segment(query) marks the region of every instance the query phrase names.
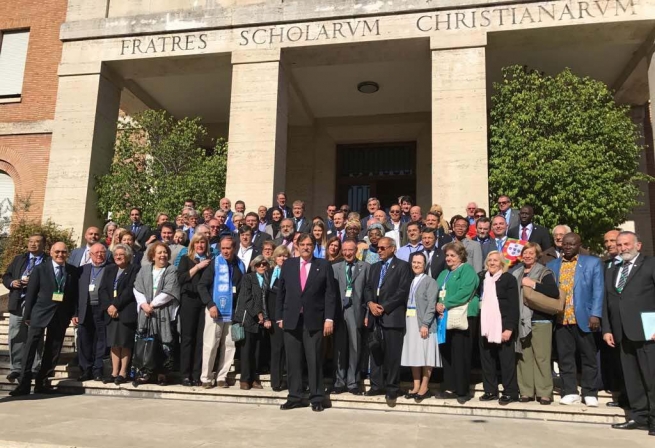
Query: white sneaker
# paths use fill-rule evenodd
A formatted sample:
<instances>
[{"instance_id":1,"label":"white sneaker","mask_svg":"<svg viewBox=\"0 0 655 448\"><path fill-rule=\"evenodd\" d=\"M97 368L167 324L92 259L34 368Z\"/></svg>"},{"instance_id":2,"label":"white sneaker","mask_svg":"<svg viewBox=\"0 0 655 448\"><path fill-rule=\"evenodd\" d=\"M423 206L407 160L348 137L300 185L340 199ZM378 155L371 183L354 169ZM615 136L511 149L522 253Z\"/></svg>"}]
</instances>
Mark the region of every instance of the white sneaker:
<instances>
[{"instance_id":1,"label":"white sneaker","mask_svg":"<svg viewBox=\"0 0 655 448\"><path fill-rule=\"evenodd\" d=\"M589 397L584 397L584 403L589 407L598 407L599 405L598 399L595 397L587 396Z\"/></svg>"},{"instance_id":2,"label":"white sneaker","mask_svg":"<svg viewBox=\"0 0 655 448\"><path fill-rule=\"evenodd\" d=\"M579 395L575 394L570 394L563 397L559 400L559 404L564 405L570 405L577 404L581 403L581 398Z\"/></svg>"}]
</instances>

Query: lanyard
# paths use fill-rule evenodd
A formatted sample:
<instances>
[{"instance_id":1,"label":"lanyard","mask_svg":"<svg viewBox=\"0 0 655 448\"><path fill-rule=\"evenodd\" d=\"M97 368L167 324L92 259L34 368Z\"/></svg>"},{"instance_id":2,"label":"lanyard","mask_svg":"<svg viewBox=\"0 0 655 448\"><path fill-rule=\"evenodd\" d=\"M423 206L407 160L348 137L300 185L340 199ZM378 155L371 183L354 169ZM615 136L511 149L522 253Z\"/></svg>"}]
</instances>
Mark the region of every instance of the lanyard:
<instances>
[{"instance_id":1,"label":"lanyard","mask_svg":"<svg viewBox=\"0 0 655 448\"><path fill-rule=\"evenodd\" d=\"M66 274L62 267L61 270L61 279L57 279L55 275L55 279L57 287L57 293L62 293L63 291L64 286L66 278Z\"/></svg>"},{"instance_id":2,"label":"lanyard","mask_svg":"<svg viewBox=\"0 0 655 448\"><path fill-rule=\"evenodd\" d=\"M28 263L25 271L23 275L28 276L30 276L31 273L35 267L41 263L43 259L43 255L42 255L38 257L36 257L28 258ZM31 263L33 260L33 264Z\"/></svg>"},{"instance_id":3,"label":"lanyard","mask_svg":"<svg viewBox=\"0 0 655 448\"><path fill-rule=\"evenodd\" d=\"M444 280L444 282L441 287L440 290L444 291L448 280L450 276L454 271L454 270L452 271L448 271L446 276ZM455 270L460 269L458 268L462 265L460 264Z\"/></svg>"},{"instance_id":4,"label":"lanyard","mask_svg":"<svg viewBox=\"0 0 655 448\"><path fill-rule=\"evenodd\" d=\"M415 278L411 285L409 299L408 308L413 309L411 308L416 309L415 302L415 294L418 287L425 274L422 273L416 277Z\"/></svg>"},{"instance_id":5,"label":"lanyard","mask_svg":"<svg viewBox=\"0 0 655 448\"><path fill-rule=\"evenodd\" d=\"M94 285L97 277L101 273L105 266L100 266L96 274L95 269L94 265L91 269L91 284Z\"/></svg>"},{"instance_id":6,"label":"lanyard","mask_svg":"<svg viewBox=\"0 0 655 448\"><path fill-rule=\"evenodd\" d=\"M351 267L351 266L347 264L346 267L346 277L347 289L352 289L352 284L353 282L352 275L349 274L350 271L351 273L353 268L354 270L354 265ZM350 266L351 268L352 269L348 269Z\"/></svg>"}]
</instances>

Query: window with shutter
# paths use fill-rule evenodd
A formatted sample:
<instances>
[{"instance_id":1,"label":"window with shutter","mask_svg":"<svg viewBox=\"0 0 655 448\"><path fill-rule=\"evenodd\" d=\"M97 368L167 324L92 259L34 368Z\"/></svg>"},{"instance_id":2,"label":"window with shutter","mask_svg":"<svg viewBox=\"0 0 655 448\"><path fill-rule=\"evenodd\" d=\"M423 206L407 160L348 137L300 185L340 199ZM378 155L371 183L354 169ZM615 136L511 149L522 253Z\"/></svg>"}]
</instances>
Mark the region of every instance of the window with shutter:
<instances>
[{"instance_id":1,"label":"window with shutter","mask_svg":"<svg viewBox=\"0 0 655 448\"><path fill-rule=\"evenodd\" d=\"M13 180L6 172L0 171L0 235L7 235L9 232L10 225L13 212L13 207L15 188Z\"/></svg>"},{"instance_id":2,"label":"window with shutter","mask_svg":"<svg viewBox=\"0 0 655 448\"><path fill-rule=\"evenodd\" d=\"M23 82L29 37L29 31L14 31L10 32L0 32L0 98L21 98Z\"/></svg>"}]
</instances>

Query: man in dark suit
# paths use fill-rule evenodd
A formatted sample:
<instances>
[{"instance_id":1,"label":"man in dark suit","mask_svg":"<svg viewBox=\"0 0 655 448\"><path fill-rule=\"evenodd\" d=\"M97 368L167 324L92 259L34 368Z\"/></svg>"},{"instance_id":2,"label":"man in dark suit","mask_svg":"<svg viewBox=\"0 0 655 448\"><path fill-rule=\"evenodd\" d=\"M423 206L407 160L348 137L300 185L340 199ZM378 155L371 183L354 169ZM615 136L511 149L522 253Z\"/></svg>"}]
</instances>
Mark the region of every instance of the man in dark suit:
<instances>
[{"instance_id":1,"label":"man in dark suit","mask_svg":"<svg viewBox=\"0 0 655 448\"><path fill-rule=\"evenodd\" d=\"M278 209L282 214L282 218L292 218L292 211L288 205L286 205L287 198L285 192L279 192L276 196L276 205L268 209L267 214L267 218L270 223L272 220L271 214L274 209Z\"/></svg>"},{"instance_id":2,"label":"man in dark suit","mask_svg":"<svg viewBox=\"0 0 655 448\"><path fill-rule=\"evenodd\" d=\"M311 233L311 222L304 216L305 210L305 205L303 201L297 200L293 202L293 206L292 210L295 232L298 233Z\"/></svg>"},{"instance_id":3,"label":"man in dark suit","mask_svg":"<svg viewBox=\"0 0 655 448\"><path fill-rule=\"evenodd\" d=\"M437 239L435 229L427 227L422 230L422 236L423 252L425 255L427 260L425 273L436 280L439 275L446 267L445 260L445 256L442 250L436 246Z\"/></svg>"},{"instance_id":4,"label":"man in dark suit","mask_svg":"<svg viewBox=\"0 0 655 448\"><path fill-rule=\"evenodd\" d=\"M87 381L91 379L102 382L103 376L103 360L106 350L106 323L103 309L107 308L109 304L104 305L100 303L99 290L104 283L114 281L104 277L105 268L107 264L107 250L104 245L97 243L91 247L91 263L83 266L80 271L77 306L72 322L78 329L78 355L81 374L77 381Z\"/></svg>"},{"instance_id":5,"label":"man in dark suit","mask_svg":"<svg viewBox=\"0 0 655 448\"><path fill-rule=\"evenodd\" d=\"M252 229L246 225L242 225L239 229L238 240L239 238L239 244L237 250L237 256L243 263L247 272L251 272L250 262L256 258L261 253L260 249L254 246L252 242Z\"/></svg>"},{"instance_id":6,"label":"man in dark suit","mask_svg":"<svg viewBox=\"0 0 655 448\"><path fill-rule=\"evenodd\" d=\"M135 242L137 242L142 250L145 250L147 240L148 240L152 233L150 227L146 225L141 222L142 213L140 209L135 207L130 210L130 217L131 223L124 228L131 230L135 237ZM196 222L198 217L196 211Z\"/></svg>"},{"instance_id":7,"label":"man in dark suit","mask_svg":"<svg viewBox=\"0 0 655 448\"><path fill-rule=\"evenodd\" d=\"M374 218L374 213L381 208L380 201L376 198L373 197L368 199L367 204L368 215L362 218L360 222L362 230L365 236L367 229L369 220Z\"/></svg>"},{"instance_id":8,"label":"man in dark suit","mask_svg":"<svg viewBox=\"0 0 655 448\"><path fill-rule=\"evenodd\" d=\"M261 252L262 245L265 241L272 240L272 237L268 233L260 231L258 226L259 218L258 214L253 212L248 212L244 220L246 225L252 229L251 241L254 248Z\"/></svg>"},{"instance_id":9,"label":"man in dark suit","mask_svg":"<svg viewBox=\"0 0 655 448\"><path fill-rule=\"evenodd\" d=\"M504 217L500 215L497 215L492 218L491 225L494 236L495 237L482 245L482 259L484 261L489 253L493 251L497 251L502 253L502 249L506 243L507 237L507 223Z\"/></svg>"},{"instance_id":10,"label":"man in dark suit","mask_svg":"<svg viewBox=\"0 0 655 448\"><path fill-rule=\"evenodd\" d=\"M45 244L45 237L41 234L31 234L28 240L28 252L15 257L3 276L3 284L9 290L8 305L8 310L10 314L8 333L8 341L10 356L10 372L7 376L8 381L13 382L20 377L22 366L22 352L27 339L28 327L23 321L24 299L29 278L35 267L47 260L47 256L44 252ZM32 369L33 374L37 374L41 359L38 349Z\"/></svg>"},{"instance_id":11,"label":"man in dark suit","mask_svg":"<svg viewBox=\"0 0 655 448\"><path fill-rule=\"evenodd\" d=\"M362 344L362 334L364 325L364 289L368 279L370 264L356 259L357 245L355 240L349 239L343 242L342 249L343 260L333 265L334 275L338 285L338 295L340 302L336 304L339 317L335 323L334 349L335 371L335 376L333 393L338 394L347 391L355 395L362 394L359 387L360 375L359 369Z\"/></svg>"},{"instance_id":12,"label":"man in dark suit","mask_svg":"<svg viewBox=\"0 0 655 448\"><path fill-rule=\"evenodd\" d=\"M641 244L636 234L632 232L621 232L617 239L617 247L623 262L619 265L612 266L605 280L605 296L602 325L603 339L611 347L619 347L624 379L630 408L627 422L611 425L616 429L648 429L648 434L655 437L655 334L646 334L642 321L642 313L655 313L655 258L640 255Z\"/></svg>"},{"instance_id":13,"label":"man in dark suit","mask_svg":"<svg viewBox=\"0 0 655 448\"><path fill-rule=\"evenodd\" d=\"M297 243L301 257L288 259L281 268L280 283L276 306L277 325L284 330L284 341L287 359L288 393L287 402L280 406L284 410L305 406L302 402L302 354L304 350L307 365L309 388L309 397L313 411L322 412L325 391L322 361L323 337L333 334L333 324L336 308L336 296L334 274L331 264L325 260L313 257L314 244L309 234L300 234Z\"/></svg>"},{"instance_id":14,"label":"man in dark suit","mask_svg":"<svg viewBox=\"0 0 655 448\"><path fill-rule=\"evenodd\" d=\"M328 233L331 237L335 229L334 224L334 216L337 211L337 206L334 204L330 204L327 206L326 213L326 218L325 222Z\"/></svg>"},{"instance_id":15,"label":"man in dark suit","mask_svg":"<svg viewBox=\"0 0 655 448\"><path fill-rule=\"evenodd\" d=\"M533 223L534 211L530 205L521 207L519 214L519 225L509 230L508 235L509 238L515 238L531 242L538 243L544 251L551 247L551 242L548 230L543 227Z\"/></svg>"},{"instance_id":16,"label":"man in dark suit","mask_svg":"<svg viewBox=\"0 0 655 448\"><path fill-rule=\"evenodd\" d=\"M394 406L396 399L399 394L400 378L400 365L405 325L405 316L406 304L412 279L412 274L409 263L399 259L394 256L396 248L394 239L384 237L378 242L378 253L380 257L380 261L371 266L368 282L365 289L365 300L368 310L365 326L371 331L375 331L374 326L379 324L382 334L382 353L371 352L371 389L365 394L369 396L380 395L386 390L386 399L389 406Z\"/></svg>"},{"instance_id":17,"label":"man in dark suit","mask_svg":"<svg viewBox=\"0 0 655 448\"><path fill-rule=\"evenodd\" d=\"M508 228L511 229L519 225L519 210L512 207L512 202L509 196L505 195L501 195L497 201L499 212L498 214L504 217Z\"/></svg>"},{"instance_id":18,"label":"man in dark suit","mask_svg":"<svg viewBox=\"0 0 655 448\"><path fill-rule=\"evenodd\" d=\"M47 378L53 374L58 361L67 328L73 315L77 298L77 286L78 270L75 266L65 263L69 253L64 242L57 242L52 247L50 253L51 259L37 266L31 274L26 293L25 302L24 321L29 327L27 340L22 355L23 362L19 384L9 395L15 396L26 395L30 394L32 374L31 370L39 344L46 333L42 363L36 378L35 393L48 391Z\"/></svg>"}]
</instances>

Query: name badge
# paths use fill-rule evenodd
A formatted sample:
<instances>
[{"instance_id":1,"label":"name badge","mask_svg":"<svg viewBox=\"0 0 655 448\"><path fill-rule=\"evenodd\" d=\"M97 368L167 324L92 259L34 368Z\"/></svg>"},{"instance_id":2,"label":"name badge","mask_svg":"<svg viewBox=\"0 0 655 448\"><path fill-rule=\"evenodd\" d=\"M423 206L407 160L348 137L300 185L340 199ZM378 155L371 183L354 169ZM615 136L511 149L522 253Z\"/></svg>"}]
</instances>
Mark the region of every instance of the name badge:
<instances>
[{"instance_id":1,"label":"name badge","mask_svg":"<svg viewBox=\"0 0 655 448\"><path fill-rule=\"evenodd\" d=\"M443 289L439 291L439 297L440 299L444 299L446 295L446 290L443 290Z\"/></svg>"},{"instance_id":2,"label":"name badge","mask_svg":"<svg viewBox=\"0 0 655 448\"><path fill-rule=\"evenodd\" d=\"M117 290L114 290L113 297L116 298L117 296Z\"/></svg>"},{"instance_id":3,"label":"name badge","mask_svg":"<svg viewBox=\"0 0 655 448\"><path fill-rule=\"evenodd\" d=\"M95 285L93 284L89 284L89 286L88 291L90 292L94 292L95 290Z\"/></svg>"},{"instance_id":4,"label":"name badge","mask_svg":"<svg viewBox=\"0 0 655 448\"><path fill-rule=\"evenodd\" d=\"M237 292L236 286L233 286L232 289L232 293L234 294L238 293Z\"/></svg>"},{"instance_id":5,"label":"name badge","mask_svg":"<svg viewBox=\"0 0 655 448\"><path fill-rule=\"evenodd\" d=\"M350 298L352 295L352 289L347 289L345 295L346 298Z\"/></svg>"},{"instance_id":6,"label":"name badge","mask_svg":"<svg viewBox=\"0 0 655 448\"><path fill-rule=\"evenodd\" d=\"M52 301L57 302L63 302L64 293L55 292L52 297Z\"/></svg>"},{"instance_id":7,"label":"name badge","mask_svg":"<svg viewBox=\"0 0 655 448\"><path fill-rule=\"evenodd\" d=\"M380 294L380 288L378 288L377 291L377 296L381 295Z\"/></svg>"},{"instance_id":8,"label":"name badge","mask_svg":"<svg viewBox=\"0 0 655 448\"><path fill-rule=\"evenodd\" d=\"M416 309L414 308L408 308L406 311L406 316L409 317L416 317Z\"/></svg>"}]
</instances>

